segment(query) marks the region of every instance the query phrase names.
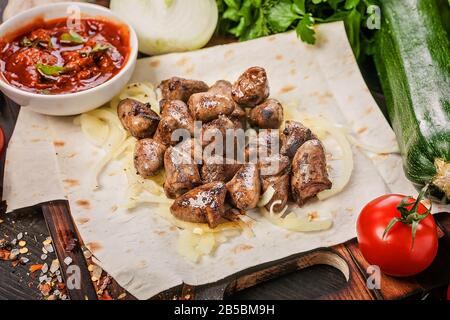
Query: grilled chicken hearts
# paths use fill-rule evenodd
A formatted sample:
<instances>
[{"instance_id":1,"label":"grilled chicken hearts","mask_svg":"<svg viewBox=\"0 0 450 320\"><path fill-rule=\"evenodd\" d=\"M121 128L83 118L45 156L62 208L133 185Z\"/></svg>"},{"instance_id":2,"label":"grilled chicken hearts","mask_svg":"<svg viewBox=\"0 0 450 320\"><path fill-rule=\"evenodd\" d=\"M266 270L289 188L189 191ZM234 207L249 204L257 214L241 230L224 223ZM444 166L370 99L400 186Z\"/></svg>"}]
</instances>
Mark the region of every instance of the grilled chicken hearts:
<instances>
[{"instance_id":1,"label":"grilled chicken hearts","mask_svg":"<svg viewBox=\"0 0 450 320\"><path fill-rule=\"evenodd\" d=\"M235 123L225 116L220 116L216 119L203 125L203 138L202 142L203 146L206 146L213 142L220 142L215 140L219 137L222 137L221 141L225 144L222 145L225 146L227 135L227 131L236 129ZM233 135L230 135L230 139L231 137Z\"/></svg>"},{"instance_id":2,"label":"grilled chicken hearts","mask_svg":"<svg viewBox=\"0 0 450 320\"><path fill-rule=\"evenodd\" d=\"M134 159L134 163L138 174L145 178L147 178L156 175L164 166L164 155L166 150L166 146L155 140L147 138L149 139L143 139L138 141L135 148Z\"/></svg>"},{"instance_id":3,"label":"grilled chicken hearts","mask_svg":"<svg viewBox=\"0 0 450 320\"><path fill-rule=\"evenodd\" d=\"M269 97L270 91L266 72L263 68L257 67L252 67L247 70L241 75L237 81L233 86L232 91L232 97L236 103L243 107L248 107L252 108L265 101Z\"/></svg>"},{"instance_id":4,"label":"grilled chicken hearts","mask_svg":"<svg viewBox=\"0 0 450 320\"><path fill-rule=\"evenodd\" d=\"M328 177L325 151L320 141L318 140L309 140L302 145L298 150L293 160L292 166L293 174L291 180L291 189L294 200L299 206L303 206L306 202L308 200L314 197L319 193L325 190L331 189L332 184Z\"/></svg>"},{"instance_id":5,"label":"grilled chicken hearts","mask_svg":"<svg viewBox=\"0 0 450 320\"><path fill-rule=\"evenodd\" d=\"M285 129L283 133L284 133L285 137L285 143L281 149L281 153L287 156L291 159L293 159L298 149L306 142L313 139L317 139L311 131L310 129L304 126L300 123L295 121L286 121Z\"/></svg>"},{"instance_id":6,"label":"grilled chicken hearts","mask_svg":"<svg viewBox=\"0 0 450 320\"><path fill-rule=\"evenodd\" d=\"M209 90L209 92L215 94L220 94L226 96L232 97L232 84L229 82L225 80L218 80Z\"/></svg>"},{"instance_id":7,"label":"grilled chicken hearts","mask_svg":"<svg viewBox=\"0 0 450 320\"><path fill-rule=\"evenodd\" d=\"M174 199L201 184L201 180L200 175L196 161L198 155L196 155L195 139L191 139L180 144L174 147L169 147L166 152L164 158L164 164L166 172L166 180L164 184L164 189L168 198Z\"/></svg>"},{"instance_id":8,"label":"grilled chicken hearts","mask_svg":"<svg viewBox=\"0 0 450 320\"><path fill-rule=\"evenodd\" d=\"M214 228L218 226L222 217L225 213L225 199L227 191L224 183L220 182L215 182L206 184L192 190L176 199L174 204L171 207L171 212L175 217L187 222L200 223L208 223L209 227Z\"/></svg>"},{"instance_id":9,"label":"grilled chicken hearts","mask_svg":"<svg viewBox=\"0 0 450 320\"><path fill-rule=\"evenodd\" d=\"M152 110L150 104L144 104L132 99L124 99L119 103L118 110L118 116L122 123L125 129L129 131L133 136L139 139L148 138L152 137L156 130L158 126L160 119L159 115Z\"/></svg>"},{"instance_id":10,"label":"grilled chicken hearts","mask_svg":"<svg viewBox=\"0 0 450 320\"><path fill-rule=\"evenodd\" d=\"M246 114L245 110L240 107L239 105L235 104L234 111L228 115L228 118L235 123L235 127L238 129L245 129L246 125ZM232 85L230 82L223 80L219 80L212 86L208 92L215 94L220 94L228 97L232 100Z\"/></svg>"},{"instance_id":11,"label":"grilled chicken hearts","mask_svg":"<svg viewBox=\"0 0 450 320\"><path fill-rule=\"evenodd\" d=\"M290 174L283 174L285 175L264 177L262 180L262 193L266 192L269 187L272 187L275 191L275 192L270 202L265 206L267 210L270 210L273 205L273 210L275 213L279 213L284 210L287 204L289 198L290 186ZM280 200L282 203L278 203ZM274 205L275 201L277 204Z\"/></svg>"},{"instance_id":12,"label":"grilled chicken hearts","mask_svg":"<svg viewBox=\"0 0 450 320\"><path fill-rule=\"evenodd\" d=\"M241 168L230 182L228 182L226 186L231 198L233 205L237 208L241 210L247 210L256 208L258 202L260 198L261 190L261 184L259 172L257 165L251 164L246 164Z\"/></svg>"},{"instance_id":13,"label":"grilled chicken hearts","mask_svg":"<svg viewBox=\"0 0 450 320\"><path fill-rule=\"evenodd\" d=\"M161 83L159 87L162 91L163 99L170 100L180 100L187 103L191 95L202 92L206 92L209 88L207 84L201 81L191 80L175 77L166 80Z\"/></svg>"},{"instance_id":14,"label":"grilled chicken hearts","mask_svg":"<svg viewBox=\"0 0 450 320\"><path fill-rule=\"evenodd\" d=\"M240 169L243 166L235 160L226 159L219 155L216 155L204 160L205 162L201 170L201 177L203 183L217 182L227 182L231 180L236 174Z\"/></svg>"},{"instance_id":15,"label":"grilled chicken hearts","mask_svg":"<svg viewBox=\"0 0 450 320\"><path fill-rule=\"evenodd\" d=\"M284 114L282 105L277 100L273 99L268 99L267 101L260 105L252 109L249 115L248 119L251 126L256 127L263 129L279 129L283 122L284 118Z\"/></svg>"},{"instance_id":16,"label":"grilled chicken hearts","mask_svg":"<svg viewBox=\"0 0 450 320\"><path fill-rule=\"evenodd\" d=\"M173 138L181 138L179 137L173 137L174 132L179 129L183 129L186 131L184 133L191 136L194 134L194 121L191 116L188 108L186 104L179 100L164 100L160 102L161 106L161 119L155 134L154 139L157 140L167 146L175 145L180 141Z\"/></svg>"},{"instance_id":17,"label":"grilled chicken hearts","mask_svg":"<svg viewBox=\"0 0 450 320\"><path fill-rule=\"evenodd\" d=\"M219 93L209 92L205 92L192 95L188 103L191 113L195 120L200 121L207 122L215 119L221 115L230 115L235 109L235 104L233 100L229 96Z\"/></svg>"}]
</instances>

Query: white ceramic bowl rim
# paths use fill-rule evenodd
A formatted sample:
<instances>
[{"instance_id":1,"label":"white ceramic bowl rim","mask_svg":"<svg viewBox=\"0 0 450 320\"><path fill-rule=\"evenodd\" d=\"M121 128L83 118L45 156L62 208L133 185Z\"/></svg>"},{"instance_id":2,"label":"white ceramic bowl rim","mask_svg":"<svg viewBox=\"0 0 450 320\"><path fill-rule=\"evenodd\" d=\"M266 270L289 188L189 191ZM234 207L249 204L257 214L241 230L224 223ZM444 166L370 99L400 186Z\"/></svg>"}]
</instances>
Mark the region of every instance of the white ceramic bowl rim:
<instances>
[{"instance_id":1,"label":"white ceramic bowl rim","mask_svg":"<svg viewBox=\"0 0 450 320\"><path fill-rule=\"evenodd\" d=\"M132 65L138 54L138 39L135 31L129 22L125 19L119 16L111 10L102 6L94 4L79 2L62 2L60 3L56 3L38 6L25 11L9 19L0 25L0 33L3 31L13 32L14 28L15 20L22 18L23 16L32 15L35 11L40 13L43 7L48 9L66 7L75 5L80 7L82 13L96 17L101 17L101 14L90 14L82 11L86 8L91 8L114 17L118 21L122 23L128 27L130 33L129 37L130 51L127 62L125 64L119 72L105 82L93 88L92 88L78 92L70 93L63 93L51 95L47 95L39 94L22 90L8 83L1 74L0 77L0 85L4 85L10 90L20 95L32 98L37 97L44 97L47 99L57 99L63 97L69 98L70 97L85 95L89 94L108 85L111 81L125 73L130 66ZM104 19L110 19L109 17L105 16Z\"/></svg>"}]
</instances>

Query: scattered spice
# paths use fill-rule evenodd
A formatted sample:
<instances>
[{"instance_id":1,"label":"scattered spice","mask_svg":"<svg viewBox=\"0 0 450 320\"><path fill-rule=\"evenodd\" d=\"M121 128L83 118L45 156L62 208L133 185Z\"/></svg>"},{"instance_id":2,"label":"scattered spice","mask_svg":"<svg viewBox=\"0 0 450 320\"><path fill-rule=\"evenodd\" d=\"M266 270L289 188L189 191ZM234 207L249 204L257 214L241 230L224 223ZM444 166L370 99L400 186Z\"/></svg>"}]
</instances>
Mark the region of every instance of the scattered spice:
<instances>
[{"instance_id":1,"label":"scattered spice","mask_svg":"<svg viewBox=\"0 0 450 320\"><path fill-rule=\"evenodd\" d=\"M31 272L29 273L34 273L38 271L42 270L43 266L42 264L37 264L39 265L34 265L30 266L29 271Z\"/></svg>"},{"instance_id":2,"label":"scattered spice","mask_svg":"<svg viewBox=\"0 0 450 320\"><path fill-rule=\"evenodd\" d=\"M5 261L11 260L10 259L10 251L3 249L1 249L0 252L0 260Z\"/></svg>"},{"instance_id":3,"label":"scattered spice","mask_svg":"<svg viewBox=\"0 0 450 320\"><path fill-rule=\"evenodd\" d=\"M20 254L27 254L29 251L29 249L25 247L23 248L22 248L19 250Z\"/></svg>"}]
</instances>

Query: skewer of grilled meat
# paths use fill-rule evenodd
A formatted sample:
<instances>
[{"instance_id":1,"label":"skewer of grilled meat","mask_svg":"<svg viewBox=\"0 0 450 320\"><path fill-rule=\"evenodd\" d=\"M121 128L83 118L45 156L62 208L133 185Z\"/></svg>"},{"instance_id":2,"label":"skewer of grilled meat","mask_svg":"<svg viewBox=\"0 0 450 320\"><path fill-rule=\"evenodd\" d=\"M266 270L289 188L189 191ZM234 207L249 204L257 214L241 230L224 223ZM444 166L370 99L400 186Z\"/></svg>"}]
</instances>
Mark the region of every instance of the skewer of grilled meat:
<instances>
[{"instance_id":1,"label":"skewer of grilled meat","mask_svg":"<svg viewBox=\"0 0 450 320\"><path fill-rule=\"evenodd\" d=\"M309 140L302 145L298 150L293 160L292 167L293 174L291 178L291 189L294 200L299 206L303 206L306 202L308 200L314 197L321 192L332 188L332 184L328 177L325 151L320 141L318 140Z\"/></svg>"},{"instance_id":2,"label":"skewer of grilled meat","mask_svg":"<svg viewBox=\"0 0 450 320\"><path fill-rule=\"evenodd\" d=\"M206 92L209 88L207 84L201 81L185 79L177 77L172 78L164 81L163 80L159 87L162 93L163 99L170 100L180 100L187 103L191 95L202 92Z\"/></svg>"},{"instance_id":3,"label":"skewer of grilled meat","mask_svg":"<svg viewBox=\"0 0 450 320\"><path fill-rule=\"evenodd\" d=\"M159 115L151 109L151 104L144 104L138 101L131 99L125 99L119 102L117 112L120 120L125 129L129 131L131 135L139 139L148 138L152 137L156 130L158 126L160 119Z\"/></svg>"},{"instance_id":4,"label":"skewer of grilled meat","mask_svg":"<svg viewBox=\"0 0 450 320\"><path fill-rule=\"evenodd\" d=\"M283 123L284 117L284 112L281 103L274 99L268 99L262 104L256 107L251 110L248 118L249 122L252 127L257 127L263 129L279 129Z\"/></svg>"},{"instance_id":5,"label":"skewer of grilled meat","mask_svg":"<svg viewBox=\"0 0 450 320\"><path fill-rule=\"evenodd\" d=\"M157 174L164 166L164 157L167 147L161 143L153 139L148 138L146 139L139 140L136 144L134 155L134 164L138 174L145 178L151 177Z\"/></svg>"},{"instance_id":6,"label":"skewer of grilled meat","mask_svg":"<svg viewBox=\"0 0 450 320\"><path fill-rule=\"evenodd\" d=\"M167 198L174 199L201 184L201 178L196 160L198 157L197 150L201 150L201 146L196 145L195 139L191 139L180 144L174 147L169 147L165 153L164 160L164 164L166 172L166 180L164 184L164 188Z\"/></svg>"},{"instance_id":7,"label":"skewer of grilled meat","mask_svg":"<svg viewBox=\"0 0 450 320\"><path fill-rule=\"evenodd\" d=\"M237 81L233 86L232 91L232 97L236 103L243 107L252 108L265 101L269 97L270 93L267 74L263 68L257 67L252 67L247 70L241 75Z\"/></svg>"},{"instance_id":8,"label":"skewer of grilled meat","mask_svg":"<svg viewBox=\"0 0 450 320\"><path fill-rule=\"evenodd\" d=\"M176 130L181 129L186 130L188 135L193 136L194 132L194 121L191 115L187 106L183 101L179 100L163 100L160 102L161 108L161 119L155 134L154 139L157 140L167 146L175 145L180 141L173 141L173 134Z\"/></svg>"},{"instance_id":9,"label":"skewer of grilled meat","mask_svg":"<svg viewBox=\"0 0 450 320\"><path fill-rule=\"evenodd\" d=\"M196 223L208 223L209 227L214 228L218 226L225 213L225 201L227 190L224 183L220 182L212 182L198 187L177 198L174 203L170 208L171 212L175 217L184 221Z\"/></svg>"}]
</instances>

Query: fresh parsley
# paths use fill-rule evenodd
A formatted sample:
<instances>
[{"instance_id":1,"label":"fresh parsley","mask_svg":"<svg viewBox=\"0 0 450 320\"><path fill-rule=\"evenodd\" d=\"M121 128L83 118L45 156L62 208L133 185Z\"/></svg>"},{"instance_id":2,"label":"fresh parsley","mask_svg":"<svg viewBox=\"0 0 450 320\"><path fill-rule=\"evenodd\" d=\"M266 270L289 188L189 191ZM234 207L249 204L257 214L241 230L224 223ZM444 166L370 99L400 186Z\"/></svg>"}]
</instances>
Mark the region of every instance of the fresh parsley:
<instances>
[{"instance_id":1,"label":"fresh parsley","mask_svg":"<svg viewBox=\"0 0 450 320\"><path fill-rule=\"evenodd\" d=\"M295 29L299 38L306 43L314 44L316 40L314 28L314 24L344 20L350 42L357 57L361 55L361 51L368 52L364 46L369 43L368 39L371 33L362 28L367 18L367 8L371 5L376 4L378 0L216 0L219 8L220 18L218 29L219 33L232 35L243 41Z\"/></svg>"}]
</instances>

